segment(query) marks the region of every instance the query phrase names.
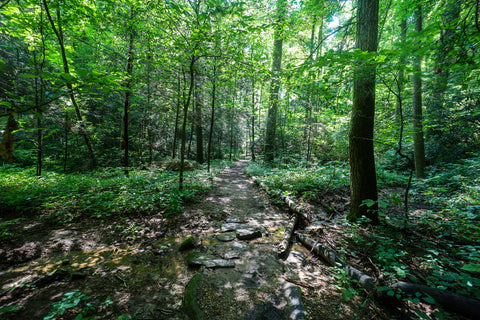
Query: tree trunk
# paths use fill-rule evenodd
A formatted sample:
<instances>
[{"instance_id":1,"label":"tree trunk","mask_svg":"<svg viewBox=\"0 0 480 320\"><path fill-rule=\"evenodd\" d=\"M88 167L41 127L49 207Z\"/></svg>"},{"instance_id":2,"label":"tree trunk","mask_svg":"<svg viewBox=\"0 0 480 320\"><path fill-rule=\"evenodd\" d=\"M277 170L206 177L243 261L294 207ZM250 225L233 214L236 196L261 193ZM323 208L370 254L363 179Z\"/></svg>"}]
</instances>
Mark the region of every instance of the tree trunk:
<instances>
[{"instance_id":1,"label":"tree trunk","mask_svg":"<svg viewBox=\"0 0 480 320\"><path fill-rule=\"evenodd\" d=\"M424 178L425 174L425 152L423 132L422 98L421 64L422 58L419 54L416 54L413 61L413 98L412 102L413 114L414 147L414 155L415 171L417 178ZM422 30L422 10L420 6L415 12L415 29L419 34Z\"/></svg>"},{"instance_id":2,"label":"tree trunk","mask_svg":"<svg viewBox=\"0 0 480 320\"><path fill-rule=\"evenodd\" d=\"M198 67L195 76L195 121L196 143L196 161L201 164L205 163L204 162L203 137L203 116L202 105L203 101L202 96L201 75Z\"/></svg>"},{"instance_id":3,"label":"tree trunk","mask_svg":"<svg viewBox=\"0 0 480 320\"><path fill-rule=\"evenodd\" d=\"M184 176L185 160L186 134L186 130L188 117L188 109L191 99L194 86L194 72L195 64L197 57L193 54L190 59L189 73L190 77L189 89L188 90L187 97L184 97L183 114L183 119L181 137L182 137L180 155L180 159L179 182L179 190L182 191L183 189Z\"/></svg>"},{"instance_id":4,"label":"tree trunk","mask_svg":"<svg viewBox=\"0 0 480 320\"><path fill-rule=\"evenodd\" d=\"M255 115L256 111L255 104L255 81L252 77L252 90L251 99L252 107L251 126L251 146L250 144L251 152L251 157L252 161L256 161L255 148Z\"/></svg>"},{"instance_id":5,"label":"tree trunk","mask_svg":"<svg viewBox=\"0 0 480 320\"><path fill-rule=\"evenodd\" d=\"M68 143L69 121L68 114L69 113L65 112L65 116L64 133L64 140L65 138L64 147L63 167L63 170L65 174L67 172L68 154Z\"/></svg>"},{"instance_id":6,"label":"tree trunk","mask_svg":"<svg viewBox=\"0 0 480 320\"><path fill-rule=\"evenodd\" d=\"M207 163L208 172L210 172L211 159L212 147L212 142L214 125L215 113L216 91L216 78L217 64L217 60L218 59L214 58L213 67L212 88L211 112L210 123L210 127L208 141L207 155L207 159L208 165Z\"/></svg>"},{"instance_id":7,"label":"tree trunk","mask_svg":"<svg viewBox=\"0 0 480 320\"><path fill-rule=\"evenodd\" d=\"M124 84L125 90L125 94L122 124L122 137L121 148L124 152L124 160L123 158L124 171L127 176L129 175L129 118L131 102L132 90L133 63L134 61L134 35L132 30L133 26L134 14L135 16L133 5L130 9L130 21L128 22L130 25L128 29L129 41L128 51L127 55L126 74L127 78Z\"/></svg>"},{"instance_id":8,"label":"tree trunk","mask_svg":"<svg viewBox=\"0 0 480 320\"><path fill-rule=\"evenodd\" d=\"M401 115L402 111L402 100L405 81L405 75L406 55L401 53L398 64L397 81L397 90L398 94L396 94L396 107L395 114L398 122L400 122ZM400 41L403 49L404 45L405 46L407 34L407 19L402 19L400 26Z\"/></svg>"},{"instance_id":9,"label":"tree trunk","mask_svg":"<svg viewBox=\"0 0 480 320\"><path fill-rule=\"evenodd\" d=\"M69 79L71 76L70 72L64 44L63 35L62 29L60 23L60 11L61 10L57 9L57 19L59 23L59 27L57 28L50 13L46 0L43 0L43 4L49 21L52 28L56 36L59 43L61 54L64 72L67 76L64 80L69 91L69 95L71 102L74 107L78 122L79 122L81 134L83 137L88 150L90 155L90 162L89 167L93 169L96 165L96 158L85 126L83 118L81 114L80 108L76 100L71 81Z\"/></svg>"},{"instance_id":10,"label":"tree trunk","mask_svg":"<svg viewBox=\"0 0 480 320\"><path fill-rule=\"evenodd\" d=\"M276 149L275 142L278 109L279 97L279 92L281 81L281 70L283 45L284 31L283 33L284 26L283 26L286 14L287 6L287 0L277 0L276 7L277 12L276 17L276 24L274 34L274 43L272 67L272 75L270 91L270 97L268 113L267 117L264 156L267 162L274 162Z\"/></svg>"},{"instance_id":11,"label":"tree trunk","mask_svg":"<svg viewBox=\"0 0 480 320\"><path fill-rule=\"evenodd\" d=\"M353 103L349 141L351 208L346 218L353 221L363 216L368 217L374 223L378 223L378 200L374 153L374 143L373 139L375 107L375 88L376 66L372 60L364 56L357 64L354 74L354 82ZM356 47L365 52L376 52L378 45L377 41L378 27L378 0L359 0L357 6L357 24ZM367 206L365 200L372 200L371 205Z\"/></svg>"},{"instance_id":12,"label":"tree trunk","mask_svg":"<svg viewBox=\"0 0 480 320\"><path fill-rule=\"evenodd\" d=\"M174 137L172 151L172 159L176 158L177 145L178 135L178 131L180 114L181 100L180 96L181 86L180 81L181 83L180 75L178 78L178 87L176 111L175 119L174 132Z\"/></svg>"}]
</instances>

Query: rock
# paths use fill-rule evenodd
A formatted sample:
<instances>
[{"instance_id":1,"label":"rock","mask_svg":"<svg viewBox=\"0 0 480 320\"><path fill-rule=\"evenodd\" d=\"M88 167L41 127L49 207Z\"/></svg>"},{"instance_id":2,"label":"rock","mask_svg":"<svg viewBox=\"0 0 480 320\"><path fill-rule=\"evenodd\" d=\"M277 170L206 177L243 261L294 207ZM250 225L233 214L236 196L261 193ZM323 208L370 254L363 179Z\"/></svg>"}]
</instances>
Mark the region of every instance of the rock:
<instances>
[{"instance_id":1,"label":"rock","mask_svg":"<svg viewBox=\"0 0 480 320\"><path fill-rule=\"evenodd\" d=\"M192 319L196 320L200 320L204 319L204 315L198 304L197 298L198 294L197 293L202 277L201 273L196 273L190 280L186 287L184 295L184 304L186 308L187 312Z\"/></svg>"},{"instance_id":2,"label":"rock","mask_svg":"<svg viewBox=\"0 0 480 320\"><path fill-rule=\"evenodd\" d=\"M235 231L239 229L244 229L249 227L245 224L233 222L229 222L231 223L226 223L221 226L221 232L226 232Z\"/></svg>"},{"instance_id":3,"label":"rock","mask_svg":"<svg viewBox=\"0 0 480 320\"><path fill-rule=\"evenodd\" d=\"M227 252L223 255L224 259L235 259L240 257L240 252L237 250L232 250Z\"/></svg>"},{"instance_id":4,"label":"rock","mask_svg":"<svg viewBox=\"0 0 480 320\"><path fill-rule=\"evenodd\" d=\"M220 241L225 242L233 241L235 239L236 235L234 232L229 232L225 233L219 234L216 236L216 239Z\"/></svg>"},{"instance_id":5,"label":"rock","mask_svg":"<svg viewBox=\"0 0 480 320\"><path fill-rule=\"evenodd\" d=\"M193 236L188 236L180 245L179 247L179 251L183 251L187 250L192 249L196 246L196 241L194 237Z\"/></svg>"},{"instance_id":6,"label":"rock","mask_svg":"<svg viewBox=\"0 0 480 320\"><path fill-rule=\"evenodd\" d=\"M203 266L211 268L235 267L235 262L231 260L220 259L208 254L203 253L195 251L189 254L187 258L187 262L189 266L194 267Z\"/></svg>"},{"instance_id":7,"label":"rock","mask_svg":"<svg viewBox=\"0 0 480 320\"><path fill-rule=\"evenodd\" d=\"M236 230L236 235L239 240L252 240L261 237L262 235L261 231L257 229L251 228L243 228L245 229L240 229Z\"/></svg>"}]
</instances>

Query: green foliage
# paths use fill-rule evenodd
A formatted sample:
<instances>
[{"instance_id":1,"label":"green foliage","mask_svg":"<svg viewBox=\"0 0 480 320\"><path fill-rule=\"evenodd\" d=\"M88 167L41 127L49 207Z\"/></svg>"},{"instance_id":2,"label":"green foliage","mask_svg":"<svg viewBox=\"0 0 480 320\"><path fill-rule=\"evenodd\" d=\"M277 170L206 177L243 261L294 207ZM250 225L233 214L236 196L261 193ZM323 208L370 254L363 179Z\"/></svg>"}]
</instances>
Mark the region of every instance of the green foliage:
<instances>
[{"instance_id":1,"label":"green foliage","mask_svg":"<svg viewBox=\"0 0 480 320\"><path fill-rule=\"evenodd\" d=\"M78 290L71 292L65 293L61 301L53 303L52 308L53 309L47 316L42 319L47 320L54 319L55 317L63 315L68 309L74 308L80 305L84 301L89 299L89 297L83 294ZM74 320L86 319L80 313ZM88 309L88 306L85 308Z\"/></svg>"},{"instance_id":2,"label":"green foliage","mask_svg":"<svg viewBox=\"0 0 480 320\"><path fill-rule=\"evenodd\" d=\"M5 313L17 310L23 308L23 306L21 305L10 305L12 306L2 307L0 309L0 320L1 318L1 314L4 313Z\"/></svg>"},{"instance_id":3,"label":"green foliage","mask_svg":"<svg viewBox=\"0 0 480 320\"><path fill-rule=\"evenodd\" d=\"M0 238L6 239L11 238L13 238L18 235L16 234L11 231L10 230L10 226L22 220L21 218L14 219L5 221L1 221L4 219L0 218Z\"/></svg>"},{"instance_id":4,"label":"green foliage","mask_svg":"<svg viewBox=\"0 0 480 320\"><path fill-rule=\"evenodd\" d=\"M288 192L296 196L300 196L309 199L315 198L318 193L339 189L348 185L348 171L345 163L339 162L328 162L323 165L319 165L303 166L298 164L286 165L281 165L275 168L268 167L258 163L251 163L245 172L251 176L256 176L271 189L283 192Z\"/></svg>"},{"instance_id":5,"label":"green foliage","mask_svg":"<svg viewBox=\"0 0 480 320\"><path fill-rule=\"evenodd\" d=\"M357 290L355 288L355 281L354 281L348 276L347 271L343 268L339 267L335 267L333 268L334 272L333 277L337 282L334 287L342 293L342 298L345 302L350 300L358 294Z\"/></svg>"},{"instance_id":6,"label":"green foliage","mask_svg":"<svg viewBox=\"0 0 480 320\"><path fill-rule=\"evenodd\" d=\"M198 193L205 192L209 187L208 179L212 176L204 170L190 171L186 177L186 184L183 192L179 192L176 182L177 174L172 172L159 170L135 170L130 173L129 177L125 177L122 169L105 169L83 174L62 174L54 172L47 172L40 178L35 177L33 169L22 169L12 166L2 166L0 170L0 190L2 207L7 212L17 215L42 212L63 219L73 219L85 215L96 218L103 218L115 215L148 214L164 211L165 215L175 214L182 210L184 202L193 200ZM6 232L7 223L2 223L1 228Z\"/></svg>"}]
</instances>

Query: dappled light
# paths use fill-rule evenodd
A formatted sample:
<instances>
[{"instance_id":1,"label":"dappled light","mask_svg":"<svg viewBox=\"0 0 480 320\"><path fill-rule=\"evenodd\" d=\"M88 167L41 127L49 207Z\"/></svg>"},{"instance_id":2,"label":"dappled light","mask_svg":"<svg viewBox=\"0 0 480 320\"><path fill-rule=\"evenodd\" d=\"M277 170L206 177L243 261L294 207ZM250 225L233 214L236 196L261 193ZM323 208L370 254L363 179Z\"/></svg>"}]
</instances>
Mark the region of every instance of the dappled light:
<instances>
[{"instance_id":1,"label":"dappled light","mask_svg":"<svg viewBox=\"0 0 480 320\"><path fill-rule=\"evenodd\" d=\"M459 1L373 0L158 0L0 0L0 319L80 320L95 319L130 320L305 320L312 319L407 320L480 320L480 0Z\"/></svg>"}]
</instances>

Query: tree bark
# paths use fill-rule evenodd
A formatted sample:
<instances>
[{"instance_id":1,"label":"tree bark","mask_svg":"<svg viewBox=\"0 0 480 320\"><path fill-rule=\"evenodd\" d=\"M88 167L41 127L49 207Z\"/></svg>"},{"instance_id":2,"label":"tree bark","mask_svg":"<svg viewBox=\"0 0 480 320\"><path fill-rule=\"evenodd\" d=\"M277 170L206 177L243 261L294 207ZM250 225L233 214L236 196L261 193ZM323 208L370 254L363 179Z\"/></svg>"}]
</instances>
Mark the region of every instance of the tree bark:
<instances>
[{"instance_id":1,"label":"tree bark","mask_svg":"<svg viewBox=\"0 0 480 320\"><path fill-rule=\"evenodd\" d=\"M194 72L195 64L197 57L193 54L190 58L189 72L190 80L188 92L186 97L184 97L183 114L183 119L181 136L182 136L180 155L180 159L179 182L179 190L182 191L183 189L185 162L186 133L187 122L188 118L188 109L191 99L194 86Z\"/></svg>"},{"instance_id":2,"label":"tree bark","mask_svg":"<svg viewBox=\"0 0 480 320\"><path fill-rule=\"evenodd\" d=\"M420 54L416 54L413 63L413 98L412 102L413 114L414 147L414 155L415 173L417 178L425 178L425 151L423 131L422 99L422 95L421 64L422 58ZM415 13L415 29L419 34L422 30L422 10L420 6Z\"/></svg>"},{"instance_id":3,"label":"tree bark","mask_svg":"<svg viewBox=\"0 0 480 320\"><path fill-rule=\"evenodd\" d=\"M201 75L199 69L200 68L196 68L195 79L195 121L196 143L196 161L201 164L205 163L204 162L203 137L203 114L202 107L203 99L202 94Z\"/></svg>"},{"instance_id":4,"label":"tree bark","mask_svg":"<svg viewBox=\"0 0 480 320\"><path fill-rule=\"evenodd\" d=\"M265 145L264 150L265 154L264 157L267 162L273 162L275 158L276 147L275 144L276 131L278 112L279 96L279 92L281 81L281 67L282 63L283 41L284 36L283 32L284 26L283 26L286 14L287 6L287 0L277 0L276 7L277 12L276 15L276 24L274 34L274 44L272 66L272 75L270 91L270 97L266 128Z\"/></svg>"},{"instance_id":5,"label":"tree bark","mask_svg":"<svg viewBox=\"0 0 480 320\"><path fill-rule=\"evenodd\" d=\"M172 159L176 159L177 146L178 134L179 120L180 116L181 100L180 96L181 86L180 81L181 83L180 75L178 78L178 88L176 110L174 129L174 136L172 150Z\"/></svg>"},{"instance_id":6,"label":"tree bark","mask_svg":"<svg viewBox=\"0 0 480 320\"><path fill-rule=\"evenodd\" d=\"M214 58L213 67L212 88L211 112L210 121L210 127L208 140L207 159L208 165L207 163L208 171L209 173L210 171L211 159L212 147L212 143L213 133L215 118L215 114L216 92L216 86L217 62L217 58Z\"/></svg>"},{"instance_id":7,"label":"tree bark","mask_svg":"<svg viewBox=\"0 0 480 320\"><path fill-rule=\"evenodd\" d=\"M378 223L378 200L374 153L374 143L373 139L375 107L375 87L376 67L374 61L370 58L363 56L356 67L354 74L354 82L353 103L349 141L351 208L346 218L353 221L365 215L374 223ZM376 52L378 45L377 41L378 27L378 0L358 0L357 11L357 24L356 47L364 52ZM364 205L366 200L374 201L371 206Z\"/></svg>"},{"instance_id":8,"label":"tree bark","mask_svg":"<svg viewBox=\"0 0 480 320\"><path fill-rule=\"evenodd\" d=\"M400 56L398 64L397 81L397 86L396 103L396 107L395 114L400 127L400 123L402 117L401 112L402 114L402 101L403 93L405 82L405 75L406 55L402 53ZM407 32L407 19L402 19L400 26L400 42L402 46L402 50L404 47L406 42Z\"/></svg>"},{"instance_id":9,"label":"tree bark","mask_svg":"<svg viewBox=\"0 0 480 320\"><path fill-rule=\"evenodd\" d=\"M252 77L252 85L251 102L252 106L251 127L251 142L250 146L251 152L251 157L252 161L256 161L255 148L255 118L256 110L255 103L256 105L255 98L255 81Z\"/></svg>"},{"instance_id":10,"label":"tree bark","mask_svg":"<svg viewBox=\"0 0 480 320\"><path fill-rule=\"evenodd\" d=\"M127 78L124 84L125 88L125 94L122 124L122 137L121 148L124 152L124 160L123 158L124 171L127 176L129 175L129 118L131 102L132 90L133 65L134 61L134 39L133 26L134 14L135 16L133 5L130 9L130 18L128 31L129 43L127 56L126 73Z\"/></svg>"},{"instance_id":11,"label":"tree bark","mask_svg":"<svg viewBox=\"0 0 480 320\"><path fill-rule=\"evenodd\" d=\"M281 242L278 244L277 249L277 256L281 258L285 258L287 257L288 249L289 244L294 233L295 225L297 224L298 220L298 215L294 214L285 228L284 235Z\"/></svg>"}]
</instances>

